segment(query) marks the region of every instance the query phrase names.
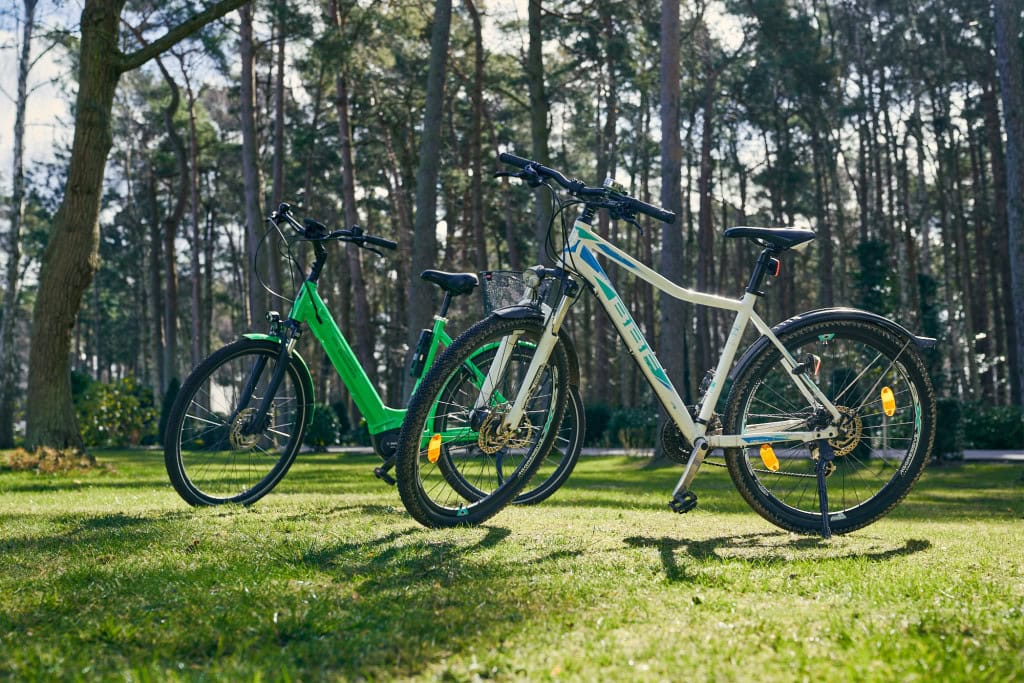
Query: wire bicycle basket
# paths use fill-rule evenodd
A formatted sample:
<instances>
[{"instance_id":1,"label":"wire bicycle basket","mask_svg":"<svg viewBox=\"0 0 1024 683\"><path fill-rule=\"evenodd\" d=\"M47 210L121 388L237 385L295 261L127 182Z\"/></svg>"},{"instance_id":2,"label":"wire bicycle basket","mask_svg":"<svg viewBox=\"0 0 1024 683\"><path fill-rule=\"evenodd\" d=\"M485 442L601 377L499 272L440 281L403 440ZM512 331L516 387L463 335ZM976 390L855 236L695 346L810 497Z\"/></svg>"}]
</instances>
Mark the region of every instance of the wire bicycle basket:
<instances>
[{"instance_id":1,"label":"wire bicycle basket","mask_svg":"<svg viewBox=\"0 0 1024 683\"><path fill-rule=\"evenodd\" d=\"M551 305L558 297L561 284L556 278L545 278L535 294L528 290L523 280L522 271L505 271L497 270L479 272L479 281L485 315L490 315L493 311L514 306L523 305L541 309L542 304Z\"/></svg>"}]
</instances>

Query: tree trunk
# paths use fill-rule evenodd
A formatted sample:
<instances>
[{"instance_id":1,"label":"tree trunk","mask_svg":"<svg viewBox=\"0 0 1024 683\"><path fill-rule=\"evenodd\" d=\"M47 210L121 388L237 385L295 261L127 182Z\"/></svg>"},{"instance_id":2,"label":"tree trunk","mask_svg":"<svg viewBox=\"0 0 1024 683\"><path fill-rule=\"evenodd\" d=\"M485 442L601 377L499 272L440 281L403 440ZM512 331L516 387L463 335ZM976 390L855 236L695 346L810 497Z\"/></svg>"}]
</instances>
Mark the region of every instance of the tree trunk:
<instances>
[{"instance_id":1,"label":"tree trunk","mask_svg":"<svg viewBox=\"0 0 1024 683\"><path fill-rule=\"evenodd\" d=\"M600 8L605 54L604 120L598 142L596 180L603 183L606 178L614 178L616 169L617 90L615 73L616 63L612 53L612 42L614 38L614 29L611 16L605 7ZM612 359L609 355L610 346L608 337L611 330L610 318L602 308L596 306L594 310L592 347L595 355L594 362L600 371L591 376L591 389L597 402L608 405L612 402ZM613 237L609 233L610 224L608 212L601 210L598 214L598 233L606 238ZM610 275L614 282L616 274L613 269Z\"/></svg>"},{"instance_id":2,"label":"tree trunk","mask_svg":"<svg viewBox=\"0 0 1024 683\"><path fill-rule=\"evenodd\" d=\"M9 448L14 446L14 426L15 398L19 391L19 365L14 343L14 328L18 315L21 224L24 216L25 200L24 173L24 143L26 103L28 98L27 83L31 62L31 46L35 24L35 13L37 0L24 0L24 18L21 47L18 63L17 95L15 101L15 121L13 135L14 146L12 156L12 193L9 214L8 250L2 311L0 311L0 448Z\"/></svg>"},{"instance_id":3,"label":"tree trunk","mask_svg":"<svg viewBox=\"0 0 1024 683\"><path fill-rule=\"evenodd\" d=\"M164 112L165 127L177 160L179 176L177 193L174 198L173 208L163 222L165 287L164 308L164 367L168 383L180 377L178 371L179 366L178 351L178 285L175 242L183 217L190 185L188 161L185 146L175 127L174 117L180 104L179 88L158 59L158 65L171 91L171 99Z\"/></svg>"},{"instance_id":4,"label":"tree trunk","mask_svg":"<svg viewBox=\"0 0 1024 683\"><path fill-rule=\"evenodd\" d=\"M147 217L149 225L149 237L150 249L149 256L150 306L152 313L150 322L152 334L152 345L151 350L156 368L154 384L161 396L168 386L168 379L164 364L163 319L162 311L163 303L161 270L162 254L162 225L158 215L157 192L157 184L154 169L151 160L146 167L147 194L148 198Z\"/></svg>"},{"instance_id":5,"label":"tree trunk","mask_svg":"<svg viewBox=\"0 0 1024 683\"><path fill-rule=\"evenodd\" d=\"M466 8L472 18L474 42L474 70L471 96L472 104L472 121L469 142L470 167L472 172L470 183L470 219L475 257L474 266L479 271L487 271L488 265L486 242L484 228L483 199L482 142L483 108L484 53L481 18L473 0L465 0Z\"/></svg>"},{"instance_id":6,"label":"tree trunk","mask_svg":"<svg viewBox=\"0 0 1024 683\"><path fill-rule=\"evenodd\" d=\"M100 203L104 169L112 142L111 117L114 96L121 73L135 68L241 4L242 0L225 0L180 23L156 41L126 56L120 52L118 43L120 16L124 0L85 0L80 23L82 33L78 63L78 89L75 108L75 131L63 198L55 216L43 260L33 317L29 367L26 444L30 446L83 447L71 399L69 355L72 331L83 294L91 282L97 266Z\"/></svg>"},{"instance_id":7,"label":"tree trunk","mask_svg":"<svg viewBox=\"0 0 1024 683\"><path fill-rule=\"evenodd\" d=\"M191 283L191 340L190 355L191 367L195 368L202 360L205 334L204 324L202 287L203 283L200 254L206 243L202 238L200 224L200 204L199 197L200 174L198 162L198 143L196 123L196 96L188 77L188 72L183 68L188 103L189 123L189 153L191 172L190 181L190 209L191 229L190 262L192 274Z\"/></svg>"},{"instance_id":8,"label":"tree trunk","mask_svg":"<svg viewBox=\"0 0 1024 683\"><path fill-rule=\"evenodd\" d=\"M123 0L89 0L83 7L81 22L82 35L79 59L79 86L75 107L75 129L65 194L55 217L41 267L39 288L34 309L32 341L30 349L26 444L31 448L42 446L83 448L72 403L68 358L72 330L83 295L90 284L98 264L99 215L103 174L111 143L111 114L114 95L120 75L117 38Z\"/></svg>"},{"instance_id":9,"label":"tree trunk","mask_svg":"<svg viewBox=\"0 0 1024 683\"><path fill-rule=\"evenodd\" d=\"M702 59L704 70L703 78L704 82L700 168L698 180L699 210L698 218L697 291L709 291L713 280L714 236L712 194L712 183L714 168L711 154L713 145L716 88L718 74L710 53L711 47L706 27L702 27ZM696 306L696 367L699 378L711 365L711 353L712 321L706 306Z\"/></svg>"},{"instance_id":10,"label":"tree trunk","mask_svg":"<svg viewBox=\"0 0 1024 683\"><path fill-rule=\"evenodd\" d=\"M416 179L416 202L412 257L412 275L418 281L409 283L411 289L409 299L407 337L411 347L422 328L428 324L433 307L432 288L419 286L418 273L433 266L437 256L436 222L437 202L437 188L440 160L440 142L443 119L443 99L452 7L451 0L437 0L434 15L425 106Z\"/></svg>"},{"instance_id":11,"label":"tree trunk","mask_svg":"<svg viewBox=\"0 0 1024 683\"><path fill-rule=\"evenodd\" d=\"M548 123L549 103L545 87L543 59L543 39L541 23L542 11L542 0L528 0L528 39L527 62L525 70L529 85L531 140L532 149L529 157L543 165L549 165L549 141L550 131ZM537 263L547 263L545 244L548 226L551 216L550 198L544 188L536 188L534 192L535 202L535 234L537 242Z\"/></svg>"},{"instance_id":12,"label":"tree trunk","mask_svg":"<svg viewBox=\"0 0 1024 683\"><path fill-rule=\"evenodd\" d=\"M680 39L680 4L673 0L663 0L661 9L660 96L661 134L661 204L677 216L677 224L661 226L662 244L659 269L662 275L676 283L682 283L684 275L683 258L684 251L679 222L682 218L681 176L682 150L680 135L680 78L681 72ZM686 329L688 325L689 308L684 302L659 291L659 303L661 311L658 344L666 373L675 386L682 389L683 399L687 398L684 371L686 364Z\"/></svg>"},{"instance_id":13,"label":"tree trunk","mask_svg":"<svg viewBox=\"0 0 1024 683\"><path fill-rule=\"evenodd\" d=\"M1024 60L1019 39L1021 19L1019 3L1015 0L994 0L996 54L1003 105L1003 114L1006 133L1007 220L1009 237L1009 247L1016 332L1016 355L1018 359L1024 358ZM1018 387L1018 396L1024 395L1024 363L1019 362L1015 380Z\"/></svg>"},{"instance_id":14,"label":"tree trunk","mask_svg":"<svg viewBox=\"0 0 1024 683\"><path fill-rule=\"evenodd\" d=\"M255 93L255 46L253 40L253 7L245 4L240 10L240 39L239 48L241 64L240 111L242 142L242 172L244 184L244 206L246 230L246 266L248 286L248 317L247 326L253 325L261 318L266 307L264 293L255 274L257 249L263 227L262 204L262 176L259 164L257 135L255 117L256 106Z\"/></svg>"},{"instance_id":15,"label":"tree trunk","mask_svg":"<svg viewBox=\"0 0 1024 683\"><path fill-rule=\"evenodd\" d=\"M1006 164L1002 140L1002 127L1000 123L996 91L999 85L992 84L985 87L981 99L984 113L986 140L990 157L994 202L994 225L993 236L998 244L1009 244L1007 180ZM998 302L1005 328L1005 350L1008 364L1007 373L1011 404L1021 405L1021 385L1015 380L1018 376L1018 363L1012 278L1009 249L997 249L995 255L997 260L1000 284Z\"/></svg>"},{"instance_id":16,"label":"tree trunk","mask_svg":"<svg viewBox=\"0 0 1024 683\"><path fill-rule=\"evenodd\" d=\"M375 332L372 324L366 287L362 269L360 248L348 246L345 250L349 275L349 291L354 311L355 353L371 381L376 379L376 364L373 356ZM348 81L346 74L340 73L336 77L336 105L342 166L342 184L344 209L346 228L359 224L359 218L356 205L352 131L349 115ZM341 23L336 0L331 0L328 8L332 23L340 32Z\"/></svg>"}]
</instances>

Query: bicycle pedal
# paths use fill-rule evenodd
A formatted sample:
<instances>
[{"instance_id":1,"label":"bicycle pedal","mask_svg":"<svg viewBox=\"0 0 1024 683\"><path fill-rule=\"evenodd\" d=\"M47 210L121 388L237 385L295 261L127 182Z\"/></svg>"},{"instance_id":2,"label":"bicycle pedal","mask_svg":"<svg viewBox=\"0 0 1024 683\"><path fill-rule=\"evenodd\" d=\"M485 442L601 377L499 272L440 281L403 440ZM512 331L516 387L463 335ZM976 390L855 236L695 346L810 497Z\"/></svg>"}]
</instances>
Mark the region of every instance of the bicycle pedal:
<instances>
[{"instance_id":1,"label":"bicycle pedal","mask_svg":"<svg viewBox=\"0 0 1024 683\"><path fill-rule=\"evenodd\" d=\"M379 479L383 481L392 486L396 485L396 480L380 467L378 467L373 470L374 475Z\"/></svg>"},{"instance_id":2,"label":"bicycle pedal","mask_svg":"<svg viewBox=\"0 0 1024 683\"><path fill-rule=\"evenodd\" d=\"M674 513L682 514L691 511L697 507L697 495L691 491L685 491L675 495L669 503L670 508Z\"/></svg>"}]
</instances>

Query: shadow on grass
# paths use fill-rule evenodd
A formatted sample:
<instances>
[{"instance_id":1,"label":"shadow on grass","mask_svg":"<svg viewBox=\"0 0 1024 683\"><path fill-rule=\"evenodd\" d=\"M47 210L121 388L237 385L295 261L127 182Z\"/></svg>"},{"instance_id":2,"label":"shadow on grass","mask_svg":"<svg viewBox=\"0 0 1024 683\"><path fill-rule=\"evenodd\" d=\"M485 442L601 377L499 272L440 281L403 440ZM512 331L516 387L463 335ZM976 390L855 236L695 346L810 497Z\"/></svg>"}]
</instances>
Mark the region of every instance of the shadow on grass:
<instances>
[{"instance_id":1,"label":"shadow on grass","mask_svg":"<svg viewBox=\"0 0 1024 683\"><path fill-rule=\"evenodd\" d=\"M240 531L226 539L194 530L195 546L179 547L180 538L163 537L168 516L146 519L111 513L76 521L67 532L40 542L52 553L60 543L72 548L65 571L44 576L46 594L60 597L43 603L23 602L0 617L4 631L37 633L33 647L66 653L65 671L89 665L98 677L117 672L123 659L154 668L150 672L183 671L228 678L252 678L253 671L278 670L298 679L374 679L418 675L440 665L453 652L485 653L535 622L570 599L554 586L536 583L536 577L558 572L557 563L580 555L579 551L508 552L508 528L492 527L440 531L395 527L338 541L317 535ZM523 672L513 668L489 672L504 678L522 677ZM46 564L27 541L21 556ZM108 544L116 536L120 554Z\"/></svg>"},{"instance_id":2,"label":"shadow on grass","mask_svg":"<svg viewBox=\"0 0 1024 683\"><path fill-rule=\"evenodd\" d=\"M700 563L740 561L759 566L776 566L813 559L820 556L807 554L807 551L831 548L830 543L821 539L812 537L792 537L788 534L746 534L719 537L703 540L690 540L665 537L657 538L636 536L624 539L625 544L630 547L657 549L668 579L674 582L692 581L694 576L688 575L686 563L679 560L682 555L687 555L692 560ZM902 545L883 550L868 552L851 551L843 554L826 556L829 561L850 560L882 562L924 551L932 547L928 540L910 539Z\"/></svg>"}]
</instances>

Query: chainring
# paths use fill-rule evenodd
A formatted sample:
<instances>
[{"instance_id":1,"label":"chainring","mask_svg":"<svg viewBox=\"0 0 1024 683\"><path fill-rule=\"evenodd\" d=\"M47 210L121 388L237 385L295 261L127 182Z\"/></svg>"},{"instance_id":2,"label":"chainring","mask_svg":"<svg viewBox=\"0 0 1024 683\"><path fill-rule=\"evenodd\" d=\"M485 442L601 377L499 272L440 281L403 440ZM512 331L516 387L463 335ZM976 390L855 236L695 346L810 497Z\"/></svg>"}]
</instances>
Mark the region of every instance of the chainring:
<instances>
[{"instance_id":1,"label":"chainring","mask_svg":"<svg viewBox=\"0 0 1024 683\"><path fill-rule=\"evenodd\" d=\"M692 444L682 433L672 419L666 419L663 424L660 436L661 440L662 452L666 458L676 463L685 465L691 456L693 448Z\"/></svg>"}]
</instances>

